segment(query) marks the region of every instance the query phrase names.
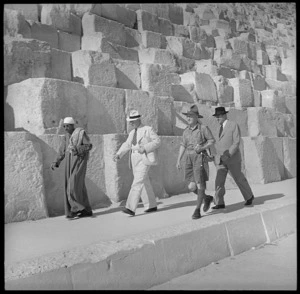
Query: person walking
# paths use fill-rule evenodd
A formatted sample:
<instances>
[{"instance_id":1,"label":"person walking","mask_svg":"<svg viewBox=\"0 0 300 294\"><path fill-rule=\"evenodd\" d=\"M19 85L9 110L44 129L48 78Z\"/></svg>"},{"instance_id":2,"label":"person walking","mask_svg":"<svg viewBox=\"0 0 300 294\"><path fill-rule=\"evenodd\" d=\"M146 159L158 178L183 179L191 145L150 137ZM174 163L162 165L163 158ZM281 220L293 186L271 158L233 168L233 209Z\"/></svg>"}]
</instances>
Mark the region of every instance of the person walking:
<instances>
[{"instance_id":1,"label":"person walking","mask_svg":"<svg viewBox=\"0 0 300 294\"><path fill-rule=\"evenodd\" d=\"M209 147L213 145L215 141L209 128L200 122L198 118L203 118L198 111L197 105L191 105L190 110L183 114L187 116L188 125L183 133L176 166L179 171L181 167L180 161L186 150L186 155L184 169L185 180L189 182L188 186L189 190L195 192L197 195L197 202L195 210L192 216L192 219L197 219L201 218L201 214L200 210L203 202L204 201L203 211L206 212L210 207L211 202L213 201L213 197L205 194L206 182L209 178L209 170L208 161L210 160Z\"/></svg>"},{"instance_id":2,"label":"person walking","mask_svg":"<svg viewBox=\"0 0 300 294\"><path fill-rule=\"evenodd\" d=\"M126 119L133 128L130 132L126 141L121 146L113 158L114 161L117 161L130 151L129 165L132 170L134 178L131 187L123 212L132 216L134 216L139 201L141 198L145 209L145 213L157 211L157 204L154 192L153 191L148 174L150 167L157 164L157 158L156 151L162 143L159 137L155 132L152 127L143 125L141 121L141 116L137 110L131 110L127 119Z\"/></svg>"},{"instance_id":3,"label":"person walking","mask_svg":"<svg viewBox=\"0 0 300 294\"><path fill-rule=\"evenodd\" d=\"M75 128L75 120L71 117L66 117L63 122L63 126L66 132L63 143L59 148L58 155L55 160L51 165L52 170L59 167L62 160L66 157L65 166L65 175L64 179L65 183L64 190L65 190L64 199L65 214L67 218L72 219L76 217L83 217L92 216L93 214L89 201L87 191L85 184L85 179L87 166L87 162L89 158L89 152L92 148L89 137L84 129L80 127Z\"/></svg>"},{"instance_id":4,"label":"person walking","mask_svg":"<svg viewBox=\"0 0 300 294\"><path fill-rule=\"evenodd\" d=\"M225 194L225 182L228 170L241 192L246 201L244 205L248 206L252 204L254 197L253 193L246 178L241 170L241 154L239 149L240 139L240 131L237 123L227 119L227 112L224 107L216 107L214 116L220 125L219 133L219 137L216 141L215 146L216 151L215 160L216 169L215 190L215 202L216 206L212 207L212 209L220 209L225 208L224 196Z\"/></svg>"}]
</instances>

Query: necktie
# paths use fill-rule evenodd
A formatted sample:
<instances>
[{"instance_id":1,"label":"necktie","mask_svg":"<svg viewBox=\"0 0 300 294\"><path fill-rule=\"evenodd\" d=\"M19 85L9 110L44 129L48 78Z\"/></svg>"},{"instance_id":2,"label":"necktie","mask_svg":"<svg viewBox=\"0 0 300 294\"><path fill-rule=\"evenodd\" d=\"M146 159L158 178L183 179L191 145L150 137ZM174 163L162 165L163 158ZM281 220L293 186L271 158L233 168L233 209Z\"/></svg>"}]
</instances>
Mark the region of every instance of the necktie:
<instances>
[{"instance_id":1,"label":"necktie","mask_svg":"<svg viewBox=\"0 0 300 294\"><path fill-rule=\"evenodd\" d=\"M137 144L137 129L135 129L134 136L133 137L132 144L135 145Z\"/></svg>"},{"instance_id":2,"label":"necktie","mask_svg":"<svg viewBox=\"0 0 300 294\"><path fill-rule=\"evenodd\" d=\"M221 135L223 130L223 124L222 124L219 131L219 139Z\"/></svg>"}]
</instances>

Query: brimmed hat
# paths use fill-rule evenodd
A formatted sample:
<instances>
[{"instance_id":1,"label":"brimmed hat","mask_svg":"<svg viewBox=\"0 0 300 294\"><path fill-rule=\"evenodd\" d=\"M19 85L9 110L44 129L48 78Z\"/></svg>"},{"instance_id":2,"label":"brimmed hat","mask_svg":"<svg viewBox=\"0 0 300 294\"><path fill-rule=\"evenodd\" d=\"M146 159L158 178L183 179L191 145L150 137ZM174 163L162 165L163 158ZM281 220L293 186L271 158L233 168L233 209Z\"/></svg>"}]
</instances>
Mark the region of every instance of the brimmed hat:
<instances>
[{"instance_id":1,"label":"brimmed hat","mask_svg":"<svg viewBox=\"0 0 300 294\"><path fill-rule=\"evenodd\" d=\"M181 113L188 116L189 115L197 115L199 119L200 118L203 118L203 116L199 114L197 105L192 105L187 112L183 112Z\"/></svg>"},{"instance_id":2,"label":"brimmed hat","mask_svg":"<svg viewBox=\"0 0 300 294\"><path fill-rule=\"evenodd\" d=\"M64 118L64 119L63 123L66 124L75 124L75 122L73 118L71 117L68 117Z\"/></svg>"},{"instance_id":3,"label":"brimmed hat","mask_svg":"<svg viewBox=\"0 0 300 294\"><path fill-rule=\"evenodd\" d=\"M217 116L222 115L228 113L228 111L226 111L224 107L216 107L215 110L215 114L213 114L213 116Z\"/></svg>"},{"instance_id":4,"label":"brimmed hat","mask_svg":"<svg viewBox=\"0 0 300 294\"><path fill-rule=\"evenodd\" d=\"M125 119L128 121L134 121L140 118L141 116L137 110L131 110L128 117Z\"/></svg>"}]
</instances>

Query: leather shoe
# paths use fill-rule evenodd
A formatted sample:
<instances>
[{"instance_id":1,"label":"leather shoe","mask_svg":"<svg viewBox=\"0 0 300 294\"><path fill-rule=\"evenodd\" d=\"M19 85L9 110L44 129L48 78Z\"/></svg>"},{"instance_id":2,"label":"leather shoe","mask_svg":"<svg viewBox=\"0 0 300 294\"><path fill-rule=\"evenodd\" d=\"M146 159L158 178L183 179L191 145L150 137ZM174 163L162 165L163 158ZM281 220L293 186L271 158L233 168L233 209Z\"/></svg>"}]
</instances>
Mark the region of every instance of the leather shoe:
<instances>
[{"instance_id":1,"label":"leather shoe","mask_svg":"<svg viewBox=\"0 0 300 294\"><path fill-rule=\"evenodd\" d=\"M131 211L130 209L124 208L122 211L122 212L130 215L133 216L135 215L135 212Z\"/></svg>"},{"instance_id":2,"label":"leather shoe","mask_svg":"<svg viewBox=\"0 0 300 294\"><path fill-rule=\"evenodd\" d=\"M192 219L197 219L201 218L200 209L201 208L196 208L192 216Z\"/></svg>"},{"instance_id":3,"label":"leather shoe","mask_svg":"<svg viewBox=\"0 0 300 294\"><path fill-rule=\"evenodd\" d=\"M76 216L77 218L77 213L73 212L70 213L70 214L66 216L66 218L71 219L75 218Z\"/></svg>"},{"instance_id":4,"label":"leather shoe","mask_svg":"<svg viewBox=\"0 0 300 294\"><path fill-rule=\"evenodd\" d=\"M84 209L84 210L78 212L77 215L79 218L92 216L93 214L93 212L92 211L88 211Z\"/></svg>"},{"instance_id":5,"label":"leather shoe","mask_svg":"<svg viewBox=\"0 0 300 294\"><path fill-rule=\"evenodd\" d=\"M254 201L254 197L252 194L252 197L246 201L244 205L247 206L252 205L253 199Z\"/></svg>"},{"instance_id":6,"label":"leather shoe","mask_svg":"<svg viewBox=\"0 0 300 294\"><path fill-rule=\"evenodd\" d=\"M205 199L204 197L204 202L203 211L206 212L209 210L212 200L213 202L213 197L209 195L206 195Z\"/></svg>"},{"instance_id":7,"label":"leather shoe","mask_svg":"<svg viewBox=\"0 0 300 294\"><path fill-rule=\"evenodd\" d=\"M223 204L219 205L217 205L211 208L214 209L224 209L225 207L225 205Z\"/></svg>"},{"instance_id":8,"label":"leather shoe","mask_svg":"<svg viewBox=\"0 0 300 294\"><path fill-rule=\"evenodd\" d=\"M149 213L147 212L152 212L157 211L157 207L152 207L154 208L150 208L144 211L144 212Z\"/></svg>"}]
</instances>

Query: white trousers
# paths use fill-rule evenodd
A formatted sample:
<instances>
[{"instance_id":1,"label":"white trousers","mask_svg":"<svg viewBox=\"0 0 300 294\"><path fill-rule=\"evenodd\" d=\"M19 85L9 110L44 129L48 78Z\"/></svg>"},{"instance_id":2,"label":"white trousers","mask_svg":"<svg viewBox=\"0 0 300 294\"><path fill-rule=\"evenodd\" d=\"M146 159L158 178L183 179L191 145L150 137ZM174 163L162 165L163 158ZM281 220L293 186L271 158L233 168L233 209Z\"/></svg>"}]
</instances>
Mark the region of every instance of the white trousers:
<instances>
[{"instance_id":1,"label":"white trousers","mask_svg":"<svg viewBox=\"0 0 300 294\"><path fill-rule=\"evenodd\" d=\"M126 208L130 209L130 210L135 212L138 205L140 199L142 199L143 204L146 209L152 208L157 206L155 195L152 188L148 174L150 167L144 164L142 160L142 155L137 152L132 152L131 156L132 164L132 169L134 178L131 187L127 200L126 204Z\"/></svg>"}]
</instances>

